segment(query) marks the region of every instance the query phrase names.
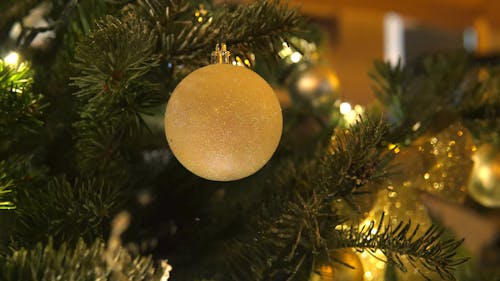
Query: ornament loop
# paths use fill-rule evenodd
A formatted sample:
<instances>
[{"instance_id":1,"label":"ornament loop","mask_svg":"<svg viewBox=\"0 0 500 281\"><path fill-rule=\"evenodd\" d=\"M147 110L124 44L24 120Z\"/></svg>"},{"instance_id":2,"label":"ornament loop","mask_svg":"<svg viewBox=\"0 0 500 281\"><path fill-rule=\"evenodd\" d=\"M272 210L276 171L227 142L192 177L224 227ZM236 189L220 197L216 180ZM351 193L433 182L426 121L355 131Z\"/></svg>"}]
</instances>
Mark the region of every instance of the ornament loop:
<instances>
[{"instance_id":1,"label":"ornament loop","mask_svg":"<svg viewBox=\"0 0 500 281\"><path fill-rule=\"evenodd\" d=\"M227 49L227 47L225 43L218 43L216 46L215 50L212 52L211 57L212 64L230 64L230 57L231 53Z\"/></svg>"}]
</instances>

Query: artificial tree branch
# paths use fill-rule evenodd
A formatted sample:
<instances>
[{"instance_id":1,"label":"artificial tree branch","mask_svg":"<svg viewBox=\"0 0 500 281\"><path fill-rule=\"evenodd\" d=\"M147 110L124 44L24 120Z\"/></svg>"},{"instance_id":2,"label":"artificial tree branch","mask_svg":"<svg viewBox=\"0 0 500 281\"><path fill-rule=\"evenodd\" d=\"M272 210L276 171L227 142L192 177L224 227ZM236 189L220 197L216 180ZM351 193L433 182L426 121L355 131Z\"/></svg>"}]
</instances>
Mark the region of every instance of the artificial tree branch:
<instances>
[{"instance_id":1,"label":"artificial tree branch","mask_svg":"<svg viewBox=\"0 0 500 281\"><path fill-rule=\"evenodd\" d=\"M461 264L468 260L468 258L457 257L457 248L462 244L463 240L456 240L443 238L445 230L434 225L425 230L421 230L420 225L415 225L410 221L405 223L401 222L396 225L392 225L384 220L384 213L377 224L373 222L345 229L341 228L334 231L331 248L341 248L346 247L369 251L374 254L379 249L387 258L386 262L392 263L399 269L406 272L407 268L401 258L406 257L410 265L415 268L425 279L430 280L426 273L419 269L418 264L429 270L438 273L440 277L446 280L455 280L453 273L456 266Z\"/></svg>"}]
</instances>

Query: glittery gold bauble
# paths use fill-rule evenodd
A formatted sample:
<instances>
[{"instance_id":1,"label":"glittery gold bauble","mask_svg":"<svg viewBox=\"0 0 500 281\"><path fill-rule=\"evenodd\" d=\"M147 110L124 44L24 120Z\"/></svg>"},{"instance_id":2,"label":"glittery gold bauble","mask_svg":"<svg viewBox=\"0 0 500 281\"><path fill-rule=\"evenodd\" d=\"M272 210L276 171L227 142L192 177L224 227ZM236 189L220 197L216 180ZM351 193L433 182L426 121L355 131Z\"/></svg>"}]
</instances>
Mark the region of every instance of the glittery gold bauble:
<instances>
[{"instance_id":1,"label":"glittery gold bauble","mask_svg":"<svg viewBox=\"0 0 500 281\"><path fill-rule=\"evenodd\" d=\"M469 193L472 198L481 204L487 207L500 207L500 149L490 144L484 144L477 149L472 158L474 162L474 166L469 186L468 187Z\"/></svg>"},{"instance_id":2,"label":"glittery gold bauble","mask_svg":"<svg viewBox=\"0 0 500 281\"><path fill-rule=\"evenodd\" d=\"M336 95L339 90L339 80L335 72L331 69L325 66L319 65L311 66L301 71L300 70L295 74L291 76L290 91L291 98L294 103L303 104L315 108L327 107L333 105Z\"/></svg>"},{"instance_id":3,"label":"glittery gold bauble","mask_svg":"<svg viewBox=\"0 0 500 281\"><path fill-rule=\"evenodd\" d=\"M240 179L253 174L265 165L276 149L280 139L282 130L282 115L279 103L272 89L265 80L251 70L241 67L228 64L213 64L194 71L181 81L174 91L167 105L165 116L165 131L169 145L173 153L182 165L195 174L206 179L220 181L228 181Z\"/></svg>"},{"instance_id":4,"label":"glittery gold bauble","mask_svg":"<svg viewBox=\"0 0 500 281\"><path fill-rule=\"evenodd\" d=\"M334 250L330 252L330 261L326 258L317 262L317 266L309 281L363 281L364 269L358 256L351 248L343 248L345 249ZM340 261L350 266L350 267L340 263L337 261Z\"/></svg>"},{"instance_id":5,"label":"glittery gold bauble","mask_svg":"<svg viewBox=\"0 0 500 281\"><path fill-rule=\"evenodd\" d=\"M459 123L454 123L443 130L430 136L428 135L421 138L415 142L418 150L422 156L423 166L423 170L420 175L424 180L421 189L431 193L459 203L463 202L466 196L466 189L472 169L473 164L470 158L474 149L471 133L463 126Z\"/></svg>"}]
</instances>

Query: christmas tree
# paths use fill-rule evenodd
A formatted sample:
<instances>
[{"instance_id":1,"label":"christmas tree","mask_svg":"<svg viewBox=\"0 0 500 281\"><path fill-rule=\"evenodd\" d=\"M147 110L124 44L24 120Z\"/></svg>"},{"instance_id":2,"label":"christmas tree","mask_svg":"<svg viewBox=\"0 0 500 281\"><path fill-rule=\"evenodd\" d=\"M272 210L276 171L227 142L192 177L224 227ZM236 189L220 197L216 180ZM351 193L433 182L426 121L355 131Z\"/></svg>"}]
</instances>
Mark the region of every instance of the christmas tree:
<instances>
[{"instance_id":1,"label":"christmas tree","mask_svg":"<svg viewBox=\"0 0 500 281\"><path fill-rule=\"evenodd\" d=\"M308 57L311 26L298 10L279 1L259 1L246 5L230 5L205 1L173 0L6 0L0 3L0 41L2 54L0 74L0 280L464 280L498 280L498 226L499 188L500 76L497 67L463 53L432 54L406 66L376 61L370 74L379 102L366 108L352 107L330 95L336 82L330 79L330 89L305 94L298 84L290 86L291 105L283 107L283 116L269 85L248 68L256 70L275 85L297 82L304 69L285 63ZM457 219L467 227L474 225L484 235L480 240L457 226ZM208 66L213 49L214 65Z\"/></svg>"}]
</instances>

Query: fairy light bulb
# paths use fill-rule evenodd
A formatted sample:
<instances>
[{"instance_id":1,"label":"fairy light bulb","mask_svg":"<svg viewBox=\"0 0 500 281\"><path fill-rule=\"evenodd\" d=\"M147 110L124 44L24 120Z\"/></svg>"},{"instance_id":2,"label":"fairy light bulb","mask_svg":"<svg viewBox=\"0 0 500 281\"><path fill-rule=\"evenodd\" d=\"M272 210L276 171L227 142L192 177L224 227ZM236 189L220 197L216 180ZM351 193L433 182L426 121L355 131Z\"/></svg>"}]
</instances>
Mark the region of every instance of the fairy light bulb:
<instances>
[{"instance_id":1,"label":"fairy light bulb","mask_svg":"<svg viewBox=\"0 0 500 281\"><path fill-rule=\"evenodd\" d=\"M11 52L5 56L4 61L7 65L14 66L18 65L20 58L19 54L16 52Z\"/></svg>"},{"instance_id":2,"label":"fairy light bulb","mask_svg":"<svg viewBox=\"0 0 500 281\"><path fill-rule=\"evenodd\" d=\"M347 102L342 102L340 105L340 113L344 115L346 115L350 113L352 109L351 105Z\"/></svg>"}]
</instances>

